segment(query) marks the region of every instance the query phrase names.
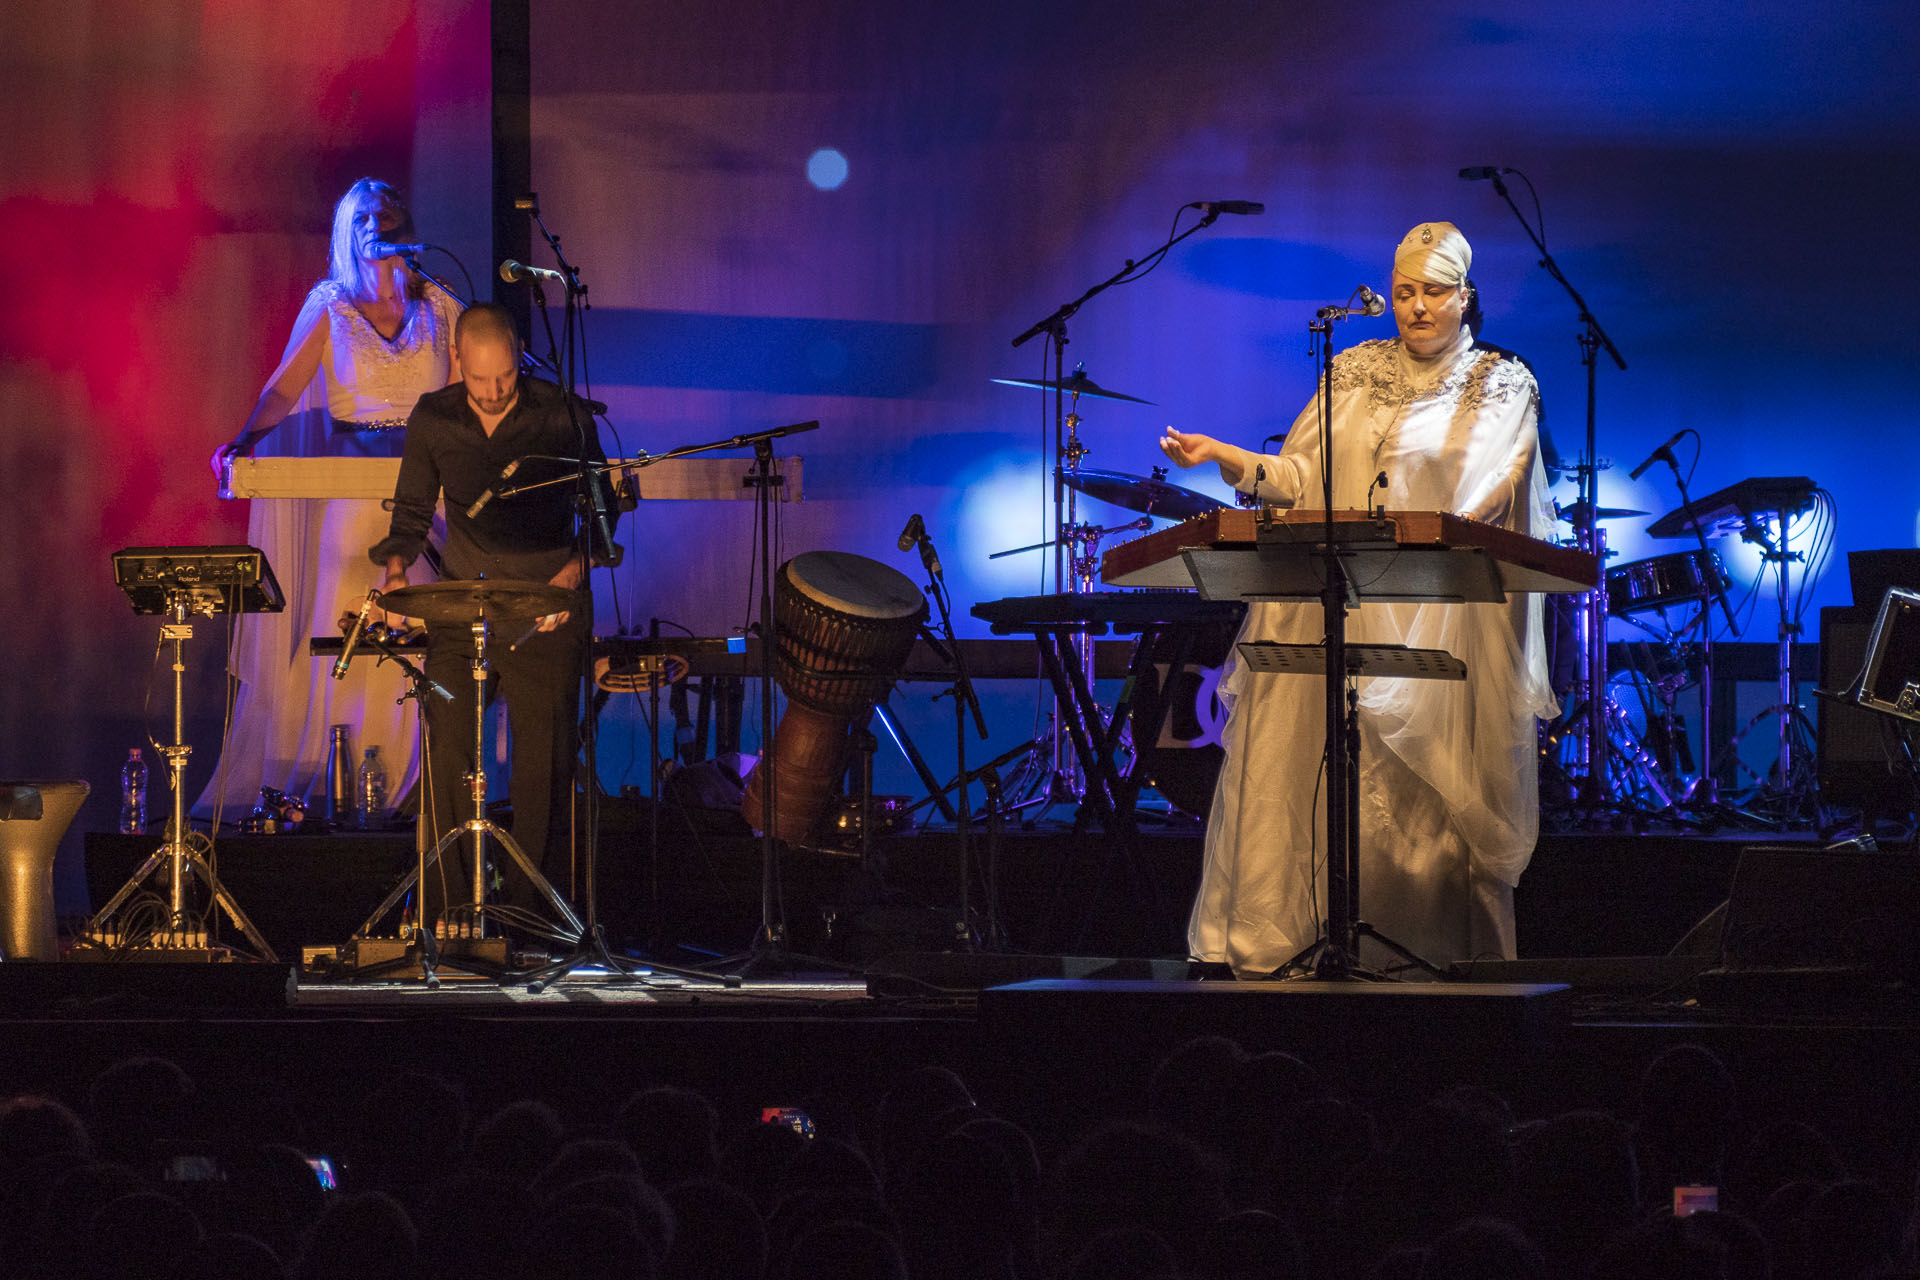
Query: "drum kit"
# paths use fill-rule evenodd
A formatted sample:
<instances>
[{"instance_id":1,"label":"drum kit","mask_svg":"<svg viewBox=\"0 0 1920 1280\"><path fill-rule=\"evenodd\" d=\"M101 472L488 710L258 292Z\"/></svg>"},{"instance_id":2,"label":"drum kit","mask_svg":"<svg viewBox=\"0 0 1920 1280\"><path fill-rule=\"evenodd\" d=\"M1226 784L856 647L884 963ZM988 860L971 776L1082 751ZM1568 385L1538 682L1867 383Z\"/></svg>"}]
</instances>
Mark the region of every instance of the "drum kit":
<instances>
[{"instance_id":1,"label":"drum kit","mask_svg":"<svg viewBox=\"0 0 1920 1280\"><path fill-rule=\"evenodd\" d=\"M1791 644L1794 627L1788 571L1803 554L1787 549L1792 520L1816 504L1818 489L1805 478L1747 479L1695 501L1682 492L1682 506L1652 522L1646 532L1655 537L1692 539L1694 547L1609 567L1602 587L1586 603L1590 618L1558 620L1605 631L1607 620L1618 620L1642 634L1622 645L1595 647L1607 656L1600 680L1583 680L1567 714L1543 731L1543 799L1549 806L1588 816L1624 811L1710 825L1741 817L1766 825L1805 819L1813 804L1807 725L1795 704ZM1774 566L1779 610L1778 699L1726 743L1714 745L1714 634L1723 618L1727 635L1739 633L1727 594L1734 581L1723 558L1707 539L1731 533L1760 547L1764 562ZM1776 724L1780 742L1768 778L1741 763L1737 750L1748 729L1768 720ZM1645 511L1600 507L1589 513L1579 504L1559 510L1561 518L1591 529L1603 556L1609 555L1603 522L1647 515ZM1740 809L1722 803L1720 780L1745 772L1756 787ZM1699 752L1692 750L1679 702L1690 687L1697 692ZM1599 768L1594 770L1585 729L1597 707L1604 730ZM1630 690L1638 702L1636 717L1614 693ZM1555 619L1549 615L1549 648Z\"/></svg>"},{"instance_id":2,"label":"drum kit","mask_svg":"<svg viewBox=\"0 0 1920 1280\"><path fill-rule=\"evenodd\" d=\"M1149 476L1081 467L1091 450L1078 431L1085 420L1078 410L1081 397L1144 405L1154 402L1099 385L1078 365L1072 374L1053 379L995 378L995 384L1059 393L1065 400L1064 435L1056 447L1053 538L991 554L990 560L1053 547L1056 553L1054 586L1057 593L1086 594L1095 590L1103 540L1119 533L1152 529L1155 520L1182 521L1228 505L1212 497L1168 482L1165 467L1153 467ZM1008 813L1084 799L1086 784L1068 738L1067 717L1056 707L1049 728L1008 782L1005 792ZM1080 520L1077 501L1081 496L1139 514L1139 519L1116 525L1101 526ZM1091 636L1079 637L1081 670L1092 671ZM1122 740L1122 750L1131 756L1136 744Z\"/></svg>"}]
</instances>

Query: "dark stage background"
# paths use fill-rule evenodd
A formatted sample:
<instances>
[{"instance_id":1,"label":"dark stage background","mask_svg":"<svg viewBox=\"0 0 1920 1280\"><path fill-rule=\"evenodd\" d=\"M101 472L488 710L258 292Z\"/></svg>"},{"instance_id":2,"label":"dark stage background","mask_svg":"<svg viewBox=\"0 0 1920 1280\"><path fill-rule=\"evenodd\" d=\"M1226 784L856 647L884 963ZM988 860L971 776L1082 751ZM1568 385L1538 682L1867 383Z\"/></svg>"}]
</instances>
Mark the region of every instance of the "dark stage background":
<instances>
[{"instance_id":1,"label":"dark stage background","mask_svg":"<svg viewBox=\"0 0 1920 1280\"><path fill-rule=\"evenodd\" d=\"M1514 165L1539 188L1549 246L1630 362L1599 373L1601 502L1663 514L1677 501L1663 467L1632 483L1626 470L1682 427L1703 439L1696 494L1753 475L1809 475L1836 495L1838 549L1915 545L1914 331L1898 312L1916 177L1915 35L1892 3L1382 4L1341 11L1271 3L746 4L546 0L530 7L531 186L592 287L591 374L629 452L808 419L806 502L783 511L782 554L832 546L910 567L891 544L909 513L925 514L960 604L1043 589L1040 557L985 558L1046 536L1041 395L987 382L1042 374L1039 344L1011 350L1011 336L1157 242L1184 201L1264 200L1264 218L1222 218L1144 280L1095 299L1072 323L1068 364L1158 407L1083 403L1091 467L1147 473L1165 422L1252 443L1289 423L1311 388L1304 327L1314 308L1386 279L1392 244L1418 219L1456 220L1473 240L1489 338L1528 356L1540 375L1559 452L1578 454L1584 410L1574 311L1491 188L1454 177L1461 165ZM489 6L484 3L36 3L14 10L1 51L0 222L26 271L0 321L0 467L11 499L0 512L7 623L0 631L0 774L87 776L97 791L76 827L111 824L113 773L144 725L163 731L166 688L150 621L133 618L112 584L107 553L124 544L241 540L244 512L213 500L203 458L242 421L323 258L327 209L351 179L372 171L405 184L424 234L451 243L490 288ZM601 597L602 629L660 618L709 636L740 628L748 614L748 504L643 509L623 530L635 553ZM193 650L197 779L213 765L219 628L204 624ZM604 721L603 777L644 779L644 725L617 702ZM1031 686L998 686L987 699L995 751L1032 735L1037 701ZM935 760L951 759L948 713L918 687L903 704L907 724ZM1638 519L1611 528L1623 561L1682 548L1645 539ZM1849 599L1838 555L1804 609ZM1773 639L1769 583L1744 637ZM518 60L518 22L507 6L493 35ZM882 787L910 790L899 759L882 756ZM1750 548L1721 548L1745 580L1760 570ZM1385 320L1354 323L1342 342L1391 333Z\"/></svg>"}]
</instances>

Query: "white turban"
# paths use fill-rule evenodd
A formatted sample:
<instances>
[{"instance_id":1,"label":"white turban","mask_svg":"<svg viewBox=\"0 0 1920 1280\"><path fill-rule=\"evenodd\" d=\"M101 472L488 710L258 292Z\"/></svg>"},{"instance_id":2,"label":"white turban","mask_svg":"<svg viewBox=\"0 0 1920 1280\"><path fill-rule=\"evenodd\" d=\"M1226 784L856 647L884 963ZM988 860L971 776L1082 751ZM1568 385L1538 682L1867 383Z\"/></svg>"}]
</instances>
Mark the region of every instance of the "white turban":
<instances>
[{"instance_id":1,"label":"white turban","mask_svg":"<svg viewBox=\"0 0 1920 1280\"><path fill-rule=\"evenodd\" d=\"M1471 246L1456 226L1449 222L1423 222L1408 232L1396 249L1393 266L1395 271L1411 279L1457 287L1466 280L1472 259Z\"/></svg>"}]
</instances>

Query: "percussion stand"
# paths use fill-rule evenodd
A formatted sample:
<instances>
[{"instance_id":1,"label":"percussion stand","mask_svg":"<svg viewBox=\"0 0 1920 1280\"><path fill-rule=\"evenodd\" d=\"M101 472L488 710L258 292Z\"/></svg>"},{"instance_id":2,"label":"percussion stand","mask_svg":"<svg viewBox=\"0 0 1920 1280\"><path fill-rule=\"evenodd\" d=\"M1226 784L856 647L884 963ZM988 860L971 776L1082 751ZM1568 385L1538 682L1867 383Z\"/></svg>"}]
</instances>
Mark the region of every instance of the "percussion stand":
<instances>
[{"instance_id":1,"label":"percussion stand","mask_svg":"<svg viewBox=\"0 0 1920 1280\"><path fill-rule=\"evenodd\" d=\"M189 874L200 877L218 908L224 909L263 961L275 962L275 953L216 875L211 863L189 845L185 775L192 748L184 739L184 642L194 635L189 619L197 595L191 588L175 585L166 594L166 622L162 624L161 639L171 644L173 681L173 741L156 746L168 765L172 809L163 843L85 926L85 935L97 939L110 932L114 915L164 862L167 867L168 895L168 937L184 949L197 931L189 927L185 893Z\"/></svg>"},{"instance_id":2,"label":"percussion stand","mask_svg":"<svg viewBox=\"0 0 1920 1280\"><path fill-rule=\"evenodd\" d=\"M1586 374L1586 414L1582 456L1576 469L1585 517L1574 522L1580 548L1598 556L1599 580L1585 607L1583 682L1586 699L1585 737L1587 774L1581 789L1581 801L1590 811L1602 808L1611 797L1608 765L1607 684L1607 612L1604 537L1593 520L1598 510L1597 476L1606 465L1597 457L1597 356L1603 347L1621 372L1627 369L1626 362L1585 301L1563 273L1544 244L1543 237L1522 214L1501 177L1514 172L1533 189L1529 180L1515 168L1499 168L1487 174L1497 195L1506 203L1539 253L1539 264L1566 292L1577 307L1582 329L1577 337Z\"/></svg>"}]
</instances>

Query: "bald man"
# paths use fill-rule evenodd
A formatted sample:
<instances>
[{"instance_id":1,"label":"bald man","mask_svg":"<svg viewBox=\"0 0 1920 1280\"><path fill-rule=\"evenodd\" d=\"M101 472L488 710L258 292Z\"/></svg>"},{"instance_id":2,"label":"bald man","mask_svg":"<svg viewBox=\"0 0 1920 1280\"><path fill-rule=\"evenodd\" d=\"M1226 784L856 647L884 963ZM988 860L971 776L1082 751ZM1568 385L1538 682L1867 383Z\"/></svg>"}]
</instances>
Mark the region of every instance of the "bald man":
<instances>
[{"instance_id":1,"label":"bald man","mask_svg":"<svg viewBox=\"0 0 1920 1280\"><path fill-rule=\"evenodd\" d=\"M477 515L468 511L512 462L522 463L513 478L519 485L573 472L572 464L537 460L540 456L605 460L592 416L577 400L570 416L564 390L550 381L519 375L519 340L506 309L490 303L474 305L459 316L452 345L462 380L420 398L410 417L388 537L369 550L372 560L385 566L384 592L407 586L409 567L424 548L436 505L444 494L448 534L442 557L449 580L525 579L577 590L587 573L575 543L574 486L564 483L489 502ZM541 618L532 635L521 635L531 624L499 624L487 649L491 673L486 695L506 697L513 742L510 784L514 839L559 891L570 891L573 776L587 617L562 612ZM429 628L428 671L455 699L428 699L429 759L426 781L433 842L471 815L470 791L462 779L473 768L471 634L466 624ZM529 883L504 855L495 862L506 877L508 902L532 909L542 905ZM429 873L429 907L438 895L439 877ZM455 884L471 884L470 867Z\"/></svg>"}]
</instances>

